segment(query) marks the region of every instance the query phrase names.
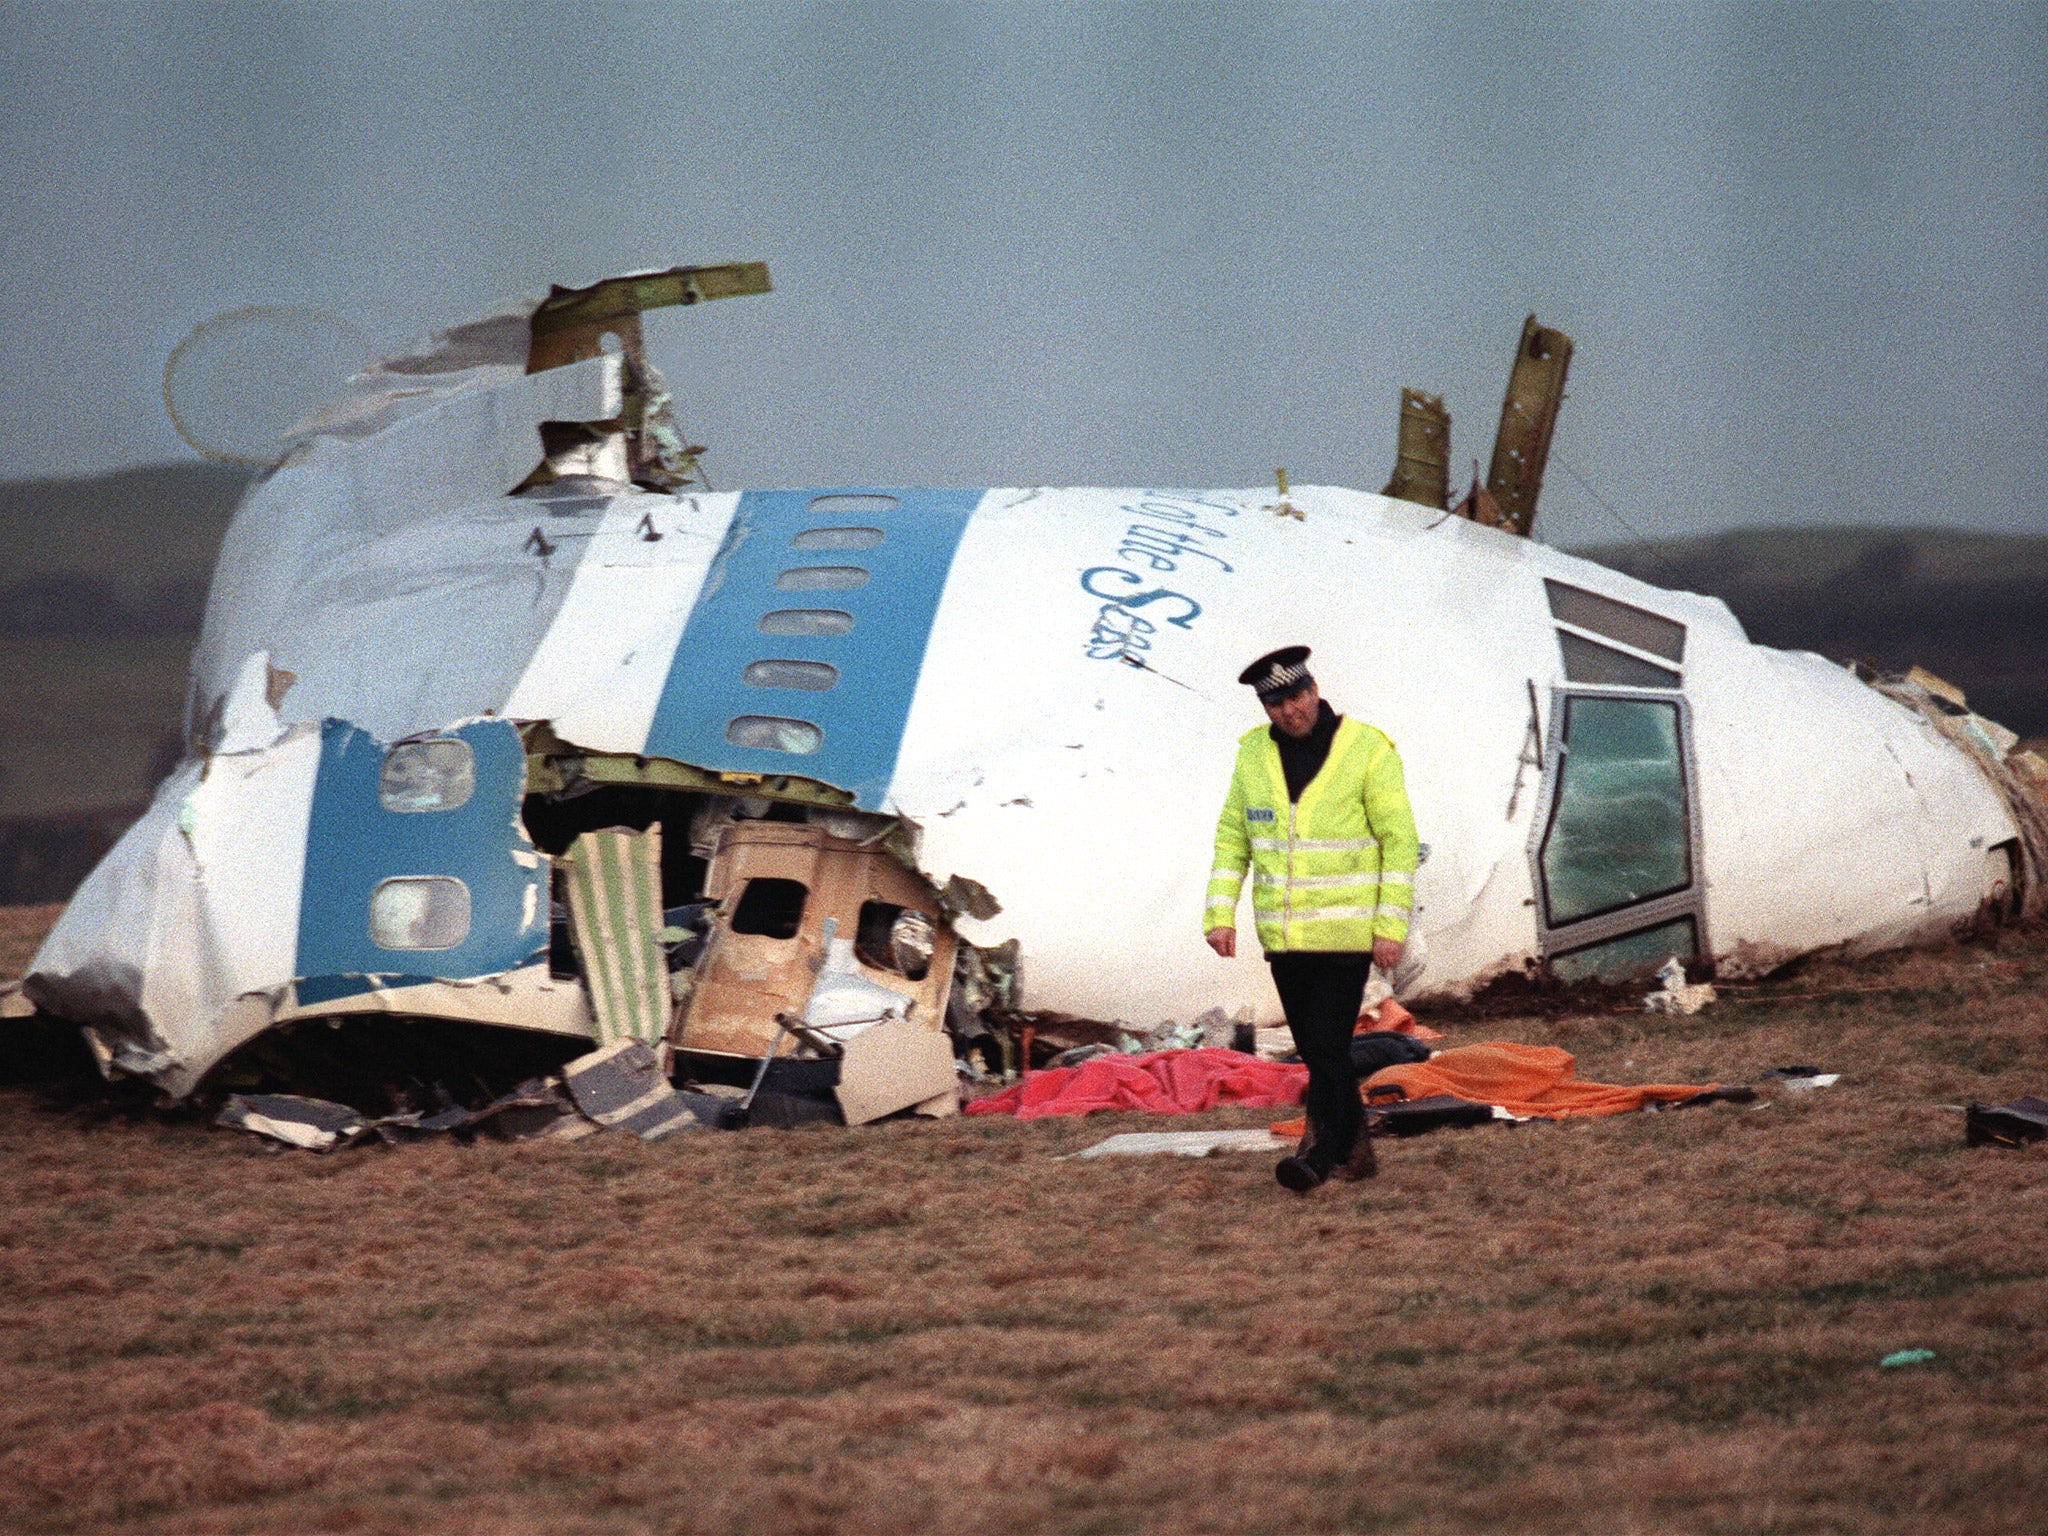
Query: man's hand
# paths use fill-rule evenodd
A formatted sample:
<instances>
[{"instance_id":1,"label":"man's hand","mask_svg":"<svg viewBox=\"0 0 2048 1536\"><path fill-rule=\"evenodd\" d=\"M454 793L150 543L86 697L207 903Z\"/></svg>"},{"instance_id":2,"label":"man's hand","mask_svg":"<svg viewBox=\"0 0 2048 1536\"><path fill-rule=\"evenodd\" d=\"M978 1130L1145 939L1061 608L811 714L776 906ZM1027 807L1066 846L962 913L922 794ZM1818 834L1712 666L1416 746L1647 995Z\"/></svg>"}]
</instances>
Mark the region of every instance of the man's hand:
<instances>
[{"instance_id":1,"label":"man's hand","mask_svg":"<svg viewBox=\"0 0 2048 1536\"><path fill-rule=\"evenodd\" d=\"M1392 973L1399 963L1405 947L1401 941L1385 938L1375 938L1372 948L1373 961L1384 977L1390 980Z\"/></svg>"},{"instance_id":2,"label":"man's hand","mask_svg":"<svg viewBox=\"0 0 2048 1536\"><path fill-rule=\"evenodd\" d=\"M1236 952L1235 927L1219 926L1208 931L1205 937L1208 944L1222 958L1233 958Z\"/></svg>"}]
</instances>

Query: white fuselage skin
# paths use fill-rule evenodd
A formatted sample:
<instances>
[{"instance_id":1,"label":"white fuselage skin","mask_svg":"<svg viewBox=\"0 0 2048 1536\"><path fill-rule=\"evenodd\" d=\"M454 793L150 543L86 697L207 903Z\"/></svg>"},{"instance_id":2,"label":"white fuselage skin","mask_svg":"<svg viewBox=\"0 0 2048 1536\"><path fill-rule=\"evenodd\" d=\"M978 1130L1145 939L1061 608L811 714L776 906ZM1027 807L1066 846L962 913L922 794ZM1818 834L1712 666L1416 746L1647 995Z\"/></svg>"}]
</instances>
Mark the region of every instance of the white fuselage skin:
<instances>
[{"instance_id":1,"label":"white fuselage skin","mask_svg":"<svg viewBox=\"0 0 2048 1536\"><path fill-rule=\"evenodd\" d=\"M1022 1006L1147 1025L1216 1008L1277 1019L1277 1000L1256 952L1225 959L1204 944L1201 917L1214 828L1239 735L1264 718L1236 673L1276 645L1309 644L1324 695L1389 734L1400 751L1425 855L1402 993L1461 993L1539 956L1539 896L1529 855L1546 802L1540 756L1566 679L1545 577L1685 625L1681 692L1690 717L1696 890L1711 955L1773 959L1834 945L1872 948L1938 932L1969 915L2006 876L2007 812L1973 765L1918 718L1820 657L1753 647L1721 602L1657 589L1535 543L1375 494L1304 486L1281 516L1265 491L990 490L966 524L936 609L881 810L911 824L919 868L939 887L962 875L994 895L1001 911L957 926L976 945L1020 944ZM129 1043L128 1064L184 1092L290 985L311 731L326 717L350 721L384 741L470 719L547 720L560 740L596 752L640 752L672 657L740 497L670 496L618 486L548 526L556 546L583 541L574 571L530 548L533 507L495 490L411 518L360 515L369 439L315 450L257 487L229 538L194 669L193 726L213 732L211 757L191 760L83 890L34 967L32 993ZM290 675L274 714L264 683ZM539 1027L582 1027L558 1007Z\"/></svg>"}]
</instances>

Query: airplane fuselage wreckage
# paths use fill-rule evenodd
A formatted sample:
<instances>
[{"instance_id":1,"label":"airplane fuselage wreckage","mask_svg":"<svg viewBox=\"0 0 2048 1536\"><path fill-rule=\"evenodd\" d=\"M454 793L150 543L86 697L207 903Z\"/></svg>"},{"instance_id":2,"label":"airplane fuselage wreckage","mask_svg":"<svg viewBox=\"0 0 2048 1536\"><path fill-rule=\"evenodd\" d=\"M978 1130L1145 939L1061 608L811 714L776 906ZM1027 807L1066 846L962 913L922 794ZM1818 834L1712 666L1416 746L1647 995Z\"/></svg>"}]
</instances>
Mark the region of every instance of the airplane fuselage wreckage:
<instances>
[{"instance_id":1,"label":"airplane fuselage wreckage","mask_svg":"<svg viewBox=\"0 0 2048 1536\"><path fill-rule=\"evenodd\" d=\"M1308 643L1324 695L1398 743L1424 849L1401 995L1464 994L1509 971L1620 978L1676 957L1755 971L1823 947L1877 948L1946 932L1984 909L2041 905L2040 816L2004 734L1928 684L1870 682L1824 658L1752 646L1722 602L1649 586L1525 538L1571 343L1526 326L1490 481L1453 514L1444 504L1447 417L1429 396L1406 392L1394 496L1343 489L703 489L639 337L641 309L768 290L765 267L739 264L615 279L487 317L358 375L249 492L226 537L191 672L187 758L75 897L33 964L25 995L82 1027L103 1066L183 1096L234 1049L281 1024L371 1013L514 1027L731 1063L874 1035L916 1099L951 1085L952 1045L998 1007L1149 1025L1206 1011L1277 1020L1266 967L1212 955L1199 933L1212 836L1238 737L1262 718L1235 673L1276 644Z\"/></svg>"}]
</instances>

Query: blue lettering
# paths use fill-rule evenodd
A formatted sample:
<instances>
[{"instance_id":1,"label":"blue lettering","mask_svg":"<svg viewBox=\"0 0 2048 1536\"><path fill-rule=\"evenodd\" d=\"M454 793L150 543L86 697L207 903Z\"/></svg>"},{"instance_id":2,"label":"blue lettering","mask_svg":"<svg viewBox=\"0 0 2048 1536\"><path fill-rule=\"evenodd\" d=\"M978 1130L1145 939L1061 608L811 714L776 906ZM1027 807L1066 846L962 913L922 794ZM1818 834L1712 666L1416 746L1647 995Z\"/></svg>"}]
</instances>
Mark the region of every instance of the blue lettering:
<instances>
[{"instance_id":1,"label":"blue lettering","mask_svg":"<svg viewBox=\"0 0 2048 1536\"><path fill-rule=\"evenodd\" d=\"M1099 576L1116 577L1133 586L1142 586L1144 578L1131 571L1115 567L1094 567L1082 572L1081 585L1090 595L1108 600L1126 609L1134 609L1162 600L1176 601L1186 605L1187 612L1166 617L1165 622L1189 630L1202 610L1200 604L1184 594L1166 588L1155 588L1148 591L1119 593L1100 590L1093 582Z\"/></svg>"}]
</instances>

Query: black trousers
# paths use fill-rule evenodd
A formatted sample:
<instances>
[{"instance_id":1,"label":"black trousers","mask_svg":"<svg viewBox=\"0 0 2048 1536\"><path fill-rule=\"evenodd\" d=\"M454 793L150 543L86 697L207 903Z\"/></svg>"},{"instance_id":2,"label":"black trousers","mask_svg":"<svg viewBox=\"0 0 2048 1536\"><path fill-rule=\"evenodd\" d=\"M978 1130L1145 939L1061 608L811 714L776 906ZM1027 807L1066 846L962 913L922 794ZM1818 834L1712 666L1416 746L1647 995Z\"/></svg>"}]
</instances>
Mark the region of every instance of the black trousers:
<instances>
[{"instance_id":1,"label":"black trousers","mask_svg":"<svg viewBox=\"0 0 2048 1536\"><path fill-rule=\"evenodd\" d=\"M1350 1044L1373 960L1369 952L1270 952L1267 957L1297 1052L1310 1073L1305 1102L1312 1159L1326 1170L1348 1159L1363 1125L1363 1109L1350 1053Z\"/></svg>"}]
</instances>

